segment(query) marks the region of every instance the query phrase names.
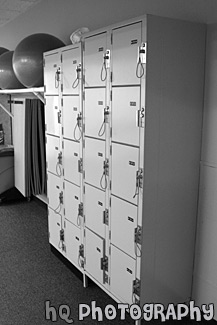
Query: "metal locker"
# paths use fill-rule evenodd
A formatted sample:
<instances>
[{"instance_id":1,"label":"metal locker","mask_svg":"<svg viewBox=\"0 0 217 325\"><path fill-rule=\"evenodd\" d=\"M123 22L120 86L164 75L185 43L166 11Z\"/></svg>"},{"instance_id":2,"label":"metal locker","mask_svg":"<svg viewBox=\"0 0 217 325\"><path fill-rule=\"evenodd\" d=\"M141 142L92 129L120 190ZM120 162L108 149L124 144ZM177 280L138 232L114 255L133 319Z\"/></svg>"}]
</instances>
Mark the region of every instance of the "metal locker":
<instances>
[{"instance_id":1,"label":"metal locker","mask_svg":"<svg viewBox=\"0 0 217 325\"><path fill-rule=\"evenodd\" d=\"M79 171L80 161L80 144L77 142L69 140L64 139L64 149L63 153L64 169L64 178L69 181L79 186L80 186L80 182L81 172Z\"/></svg>"},{"instance_id":2,"label":"metal locker","mask_svg":"<svg viewBox=\"0 0 217 325\"><path fill-rule=\"evenodd\" d=\"M60 148L61 148L60 143L60 138L55 136L49 135L47 135L46 138L46 151L47 169L48 171L57 175L60 176L62 175L62 154Z\"/></svg>"},{"instance_id":3,"label":"metal locker","mask_svg":"<svg viewBox=\"0 0 217 325\"><path fill-rule=\"evenodd\" d=\"M60 215L55 213L52 209L48 208L48 221L49 239L49 243L53 245L55 248L61 252L62 252L62 243L60 239L60 232L62 228L62 222L61 217Z\"/></svg>"},{"instance_id":4,"label":"metal locker","mask_svg":"<svg viewBox=\"0 0 217 325\"><path fill-rule=\"evenodd\" d=\"M105 192L101 190L95 188L91 186L86 184L85 187L85 223L86 227L87 227L98 234L102 237L105 237L105 226L107 214L107 212L105 208Z\"/></svg>"},{"instance_id":5,"label":"metal locker","mask_svg":"<svg viewBox=\"0 0 217 325\"><path fill-rule=\"evenodd\" d=\"M82 216L80 214L79 216L80 210L79 210L81 202L80 201L80 187L77 186L66 181L65 182L64 184L65 188L64 194L65 212L65 218L77 226L80 226L81 224L81 220Z\"/></svg>"},{"instance_id":6,"label":"metal locker","mask_svg":"<svg viewBox=\"0 0 217 325\"><path fill-rule=\"evenodd\" d=\"M66 252L66 256L69 261L78 267L81 268L81 266L79 256L79 247L81 244L81 240L80 229L66 220L65 221L65 225L64 232L65 238Z\"/></svg>"},{"instance_id":7,"label":"metal locker","mask_svg":"<svg viewBox=\"0 0 217 325\"><path fill-rule=\"evenodd\" d=\"M87 228L85 230L85 248L86 264L85 268L87 272L88 273L92 276L99 282L103 285L103 271L101 268L101 263L103 256L104 258L105 244L104 239L97 235Z\"/></svg>"},{"instance_id":8,"label":"metal locker","mask_svg":"<svg viewBox=\"0 0 217 325\"><path fill-rule=\"evenodd\" d=\"M139 22L134 24L118 28L113 30L112 39L113 37L112 54L112 61L113 81L113 85L129 85L129 84L133 85L140 84L140 78L138 78L136 74L137 68L138 54L138 49L141 44L141 23ZM138 67L140 70L140 65Z\"/></svg>"},{"instance_id":9,"label":"metal locker","mask_svg":"<svg viewBox=\"0 0 217 325\"><path fill-rule=\"evenodd\" d=\"M104 119L105 101L105 89L103 88L95 89L97 88L91 89L93 88L89 89L85 89L85 102L84 106L85 110L85 135L97 138L105 139L105 131L104 133L105 127Z\"/></svg>"},{"instance_id":10,"label":"metal locker","mask_svg":"<svg viewBox=\"0 0 217 325\"><path fill-rule=\"evenodd\" d=\"M129 255L135 259L137 252L139 255L138 249L135 245L135 230L137 227L137 207L127 202L113 196L111 198L111 243L122 250Z\"/></svg>"},{"instance_id":11,"label":"metal locker","mask_svg":"<svg viewBox=\"0 0 217 325\"><path fill-rule=\"evenodd\" d=\"M62 182L61 178L51 173L48 173L47 176L47 189L49 201L49 207L51 207L58 215L58 213L62 215L63 215L63 195Z\"/></svg>"},{"instance_id":12,"label":"metal locker","mask_svg":"<svg viewBox=\"0 0 217 325\"><path fill-rule=\"evenodd\" d=\"M63 113L62 111L63 119L63 134L64 138L66 138L71 139L76 141L80 140L81 136L81 129L79 125L79 123L77 119L78 118L80 113L80 109L79 96L65 96L62 98L63 104Z\"/></svg>"},{"instance_id":13,"label":"metal locker","mask_svg":"<svg viewBox=\"0 0 217 325\"><path fill-rule=\"evenodd\" d=\"M95 186L99 188L105 189L107 184L108 180L107 176L104 173L105 151L105 141L92 139L90 138L85 138L85 158L84 162L85 178L85 182Z\"/></svg>"},{"instance_id":14,"label":"metal locker","mask_svg":"<svg viewBox=\"0 0 217 325\"><path fill-rule=\"evenodd\" d=\"M63 95L74 94L79 94L79 84L81 81L81 55L80 46L66 50L62 52L62 60L63 80Z\"/></svg>"},{"instance_id":15,"label":"metal locker","mask_svg":"<svg viewBox=\"0 0 217 325\"><path fill-rule=\"evenodd\" d=\"M46 130L47 134L55 135L56 136L60 136L61 128L61 112L59 106L59 100L58 96L47 96L46 99L45 119L46 126Z\"/></svg>"},{"instance_id":16,"label":"metal locker","mask_svg":"<svg viewBox=\"0 0 217 325\"><path fill-rule=\"evenodd\" d=\"M124 199L132 203L137 204L137 196L136 194L138 190L137 183L137 174L139 162L139 149L134 147L117 144L113 142L112 147L112 194L119 197Z\"/></svg>"},{"instance_id":17,"label":"metal locker","mask_svg":"<svg viewBox=\"0 0 217 325\"><path fill-rule=\"evenodd\" d=\"M111 245L111 272L110 289L113 294L123 303L127 303L131 305L133 302L133 282L135 279L135 260L117 248Z\"/></svg>"},{"instance_id":18,"label":"metal locker","mask_svg":"<svg viewBox=\"0 0 217 325\"><path fill-rule=\"evenodd\" d=\"M104 61L104 55L106 51L106 40L107 34L105 33L101 33L103 34L98 34L85 39L84 62L84 66L85 82L84 86L86 87L97 86L105 86L105 81L104 81L106 74L105 76Z\"/></svg>"},{"instance_id":19,"label":"metal locker","mask_svg":"<svg viewBox=\"0 0 217 325\"><path fill-rule=\"evenodd\" d=\"M112 93L112 140L114 141L131 145L139 146L139 135L140 103L140 87L114 87Z\"/></svg>"},{"instance_id":20,"label":"metal locker","mask_svg":"<svg viewBox=\"0 0 217 325\"><path fill-rule=\"evenodd\" d=\"M60 52L54 52L54 53L47 55L44 56L44 79L45 91L45 95L58 95L60 89L61 81L61 69Z\"/></svg>"}]
</instances>

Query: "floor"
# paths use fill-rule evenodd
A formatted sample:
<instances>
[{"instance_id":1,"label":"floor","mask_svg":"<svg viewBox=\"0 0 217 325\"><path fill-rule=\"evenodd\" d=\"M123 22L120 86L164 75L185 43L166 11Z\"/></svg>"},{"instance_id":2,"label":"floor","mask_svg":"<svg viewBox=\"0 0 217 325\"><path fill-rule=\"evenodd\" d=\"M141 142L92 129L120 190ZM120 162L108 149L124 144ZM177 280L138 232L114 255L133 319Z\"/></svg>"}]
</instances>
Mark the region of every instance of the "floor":
<instances>
[{"instance_id":1,"label":"floor","mask_svg":"<svg viewBox=\"0 0 217 325\"><path fill-rule=\"evenodd\" d=\"M125 320L120 320L120 314L113 320L108 321L104 313L106 305L110 304L116 306L115 302L97 286L91 282L87 288L83 288L82 277L74 268L71 269L68 264L64 264L58 256L55 255L48 242L47 213L45 205L38 201L33 200L29 202L18 197L17 200L6 201L0 205L0 216L1 220L0 235L0 259L1 263L0 272L0 325L27 325L34 324L39 325L48 324L71 324L73 319L73 324L95 324L99 321L84 316L84 321L79 321L79 317L83 316L79 312L79 304L86 304L81 311L86 312L92 301L96 301L96 306L101 307L103 319L100 323L105 324L134 324L134 321L130 318L128 314ZM186 319L182 321L166 321L165 324L197 324L194 322ZM147 322L153 324L161 324L159 320ZM217 325L213 320L208 323Z\"/></svg>"}]
</instances>

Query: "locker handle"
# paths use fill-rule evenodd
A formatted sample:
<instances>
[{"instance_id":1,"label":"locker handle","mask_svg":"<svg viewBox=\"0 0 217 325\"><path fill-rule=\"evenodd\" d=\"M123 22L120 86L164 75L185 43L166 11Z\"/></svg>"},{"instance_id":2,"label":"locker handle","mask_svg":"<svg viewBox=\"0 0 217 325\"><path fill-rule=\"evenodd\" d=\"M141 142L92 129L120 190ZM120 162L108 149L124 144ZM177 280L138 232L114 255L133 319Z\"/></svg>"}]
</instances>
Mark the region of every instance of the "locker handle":
<instances>
[{"instance_id":1,"label":"locker handle","mask_svg":"<svg viewBox=\"0 0 217 325\"><path fill-rule=\"evenodd\" d=\"M110 68L110 50L106 50L106 51L103 56L103 63L101 71L101 81L103 81L104 82L107 78L107 69ZM103 77L103 72L106 75L104 76Z\"/></svg>"},{"instance_id":2,"label":"locker handle","mask_svg":"<svg viewBox=\"0 0 217 325\"><path fill-rule=\"evenodd\" d=\"M81 67L81 63L80 62L76 68L76 78L72 85L73 90L74 89L78 87L80 79L81 79L81 71L82 71Z\"/></svg>"},{"instance_id":3,"label":"locker handle","mask_svg":"<svg viewBox=\"0 0 217 325\"><path fill-rule=\"evenodd\" d=\"M75 140L77 141L81 141L80 140L82 136L82 115L80 112L77 117L77 122L75 126L73 135ZM76 135L76 131L78 127L79 133L80 133L78 137Z\"/></svg>"},{"instance_id":4,"label":"locker handle","mask_svg":"<svg viewBox=\"0 0 217 325\"><path fill-rule=\"evenodd\" d=\"M55 88L58 88L59 87L60 77L60 67L56 70L55 77Z\"/></svg>"},{"instance_id":5,"label":"locker handle","mask_svg":"<svg viewBox=\"0 0 217 325\"><path fill-rule=\"evenodd\" d=\"M102 124L98 133L98 136L101 137L105 134L106 128L106 123L110 122L109 121L109 107L108 105L105 109L104 107L104 119Z\"/></svg>"}]
</instances>

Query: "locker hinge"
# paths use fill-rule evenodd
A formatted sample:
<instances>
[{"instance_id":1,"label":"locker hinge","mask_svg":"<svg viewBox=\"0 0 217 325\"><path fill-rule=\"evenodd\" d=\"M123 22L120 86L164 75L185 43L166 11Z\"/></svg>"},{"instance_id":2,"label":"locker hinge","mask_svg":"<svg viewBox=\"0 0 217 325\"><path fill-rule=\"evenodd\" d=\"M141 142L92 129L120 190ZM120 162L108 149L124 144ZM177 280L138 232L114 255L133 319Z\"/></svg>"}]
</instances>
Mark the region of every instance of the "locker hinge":
<instances>
[{"instance_id":1,"label":"locker hinge","mask_svg":"<svg viewBox=\"0 0 217 325\"><path fill-rule=\"evenodd\" d=\"M66 228L66 222L64 220L64 228ZM65 209L64 208L64 210L65 210Z\"/></svg>"},{"instance_id":2,"label":"locker hinge","mask_svg":"<svg viewBox=\"0 0 217 325\"><path fill-rule=\"evenodd\" d=\"M103 212L103 222L105 225L109 225L109 210L107 209L106 208Z\"/></svg>"},{"instance_id":3,"label":"locker hinge","mask_svg":"<svg viewBox=\"0 0 217 325\"><path fill-rule=\"evenodd\" d=\"M47 145L47 135L45 138L45 142Z\"/></svg>"},{"instance_id":4,"label":"locker hinge","mask_svg":"<svg viewBox=\"0 0 217 325\"><path fill-rule=\"evenodd\" d=\"M62 53L60 59L62 64L63 61L62 60Z\"/></svg>"},{"instance_id":5,"label":"locker hinge","mask_svg":"<svg viewBox=\"0 0 217 325\"><path fill-rule=\"evenodd\" d=\"M111 44L113 44L113 34L111 34Z\"/></svg>"},{"instance_id":6,"label":"locker hinge","mask_svg":"<svg viewBox=\"0 0 217 325\"><path fill-rule=\"evenodd\" d=\"M47 131L47 124L45 124L45 131Z\"/></svg>"},{"instance_id":7,"label":"locker hinge","mask_svg":"<svg viewBox=\"0 0 217 325\"><path fill-rule=\"evenodd\" d=\"M44 99L44 105L46 105L46 99Z\"/></svg>"},{"instance_id":8,"label":"locker hinge","mask_svg":"<svg viewBox=\"0 0 217 325\"><path fill-rule=\"evenodd\" d=\"M112 84L113 75L112 71L110 74L110 81Z\"/></svg>"},{"instance_id":9,"label":"locker hinge","mask_svg":"<svg viewBox=\"0 0 217 325\"><path fill-rule=\"evenodd\" d=\"M44 85L44 91L46 94L46 85Z\"/></svg>"},{"instance_id":10,"label":"locker hinge","mask_svg":"<svg viewBox=\"0 0 217 325\"><path fill-rule=\"evenodd\" d=\"M85 92L83 92L83 100L85 100Z\"/></svg>"},{"instance_id":11,"label":"locker hinge","mask_svg":"<svg viewBox=\"0 0 217 325\"><path fill-rule=\"evenodd\" d=\"M61 98L61 105L63 108L63 98Z\"/></svg>"},{"instance_id":12,"label":"locker hinge","mask_svg":"<svg viewBox=\"0 0 217 325\"><path fill-rule=\"evenodd\" d=\"M81 157L78 161L78 172L81 173L83 172L83 160Z\"/></svg>"},{"instance_id":13,"label":"locker hinge","mask_svg":"<svg viewBox=\"0 0 217 325\"><path fill-rule=\"evenodd\" d=\"M112 128L110 128L110 136L112 139ZM110 154L112 154L112 145L110 148Z\"/></svg>"},{"instance_id":14,"label":"locker hinge","mask_svg":"<svg viewBox=\"0 0 217 325\"><path fill-rule=\"evenodd\" d=\"M64 217L65 215L65 207L64 209ZM65 220L64 222L64 229L65 227Z\"/></svg>"},{"instance_id":15,"label":"locker hinge","mask_svg":"<svg viewBox=\"0 0 217 325\"><path fill-rule=\"evenodd\" d=\"M104 284L107 283L109 284L109 280L108 273L107 275L104 271L103 276L103 282Z\"/></svg>"},{"instance_id":16,"label":"locker hinge","mask_svg":"<svg viewBox=\"0 0 217 325\"><path fill-rule=\"evenodd\" d=\"M62 123L61 122L61 112L60 110L57 114L58 124Z\"/></svg>"},{"instance_id":17,"label":"locker hinge","mask_svg":"<svg viewBox=\"0 0 217 325\"><path fill-rule=\"evenodd\" d=\"M141 282L137 277L133 282L133 294L137 296L140 297L141 286ZM137 300L134 302L138 303L139 301L138 297ZM133 297L137 298L135 296Z\"/></svg>"},{"instance_id":18,"label":"locker hinge","mask_svg":"<svg viewBox=\"0 0 217 325\"><path fill-rule=\"evenodd\" d=\"M83 140L83 148L85 148L85 140Z\"/></svg>"},{"instance_id":19,"label":"locker hinge","mask_svg":"<svg viewBox=\"0 0 217 325\"><path fill-rule=\"evenodd\" d=\"M63 84L61 84L61 92L63 92Z\"/></svg>"},{"instance_id":20,"label":"locker hinge","mask_svg":"<svg viewBox=\"0 0 217 325\"><path fill-rule=\"evenodd\" d=\"M65 182L63 182L63 188L65 191Z\"/></svg>"},{"instance_id":21,"label":"locker hinge","mask_svg":"<svg viewBox=\"0 0 217 325\"><path fill-rule=\"evenodd\" d=\"M142 228L141 226L137 226L137 228L135 228L134 237L134 241L136 244L140 244L141 246L142 242Z\"/></svg>"},{"instance_id":22,"label":"locker hinge","mask_svg":"<svg viewBox=\"0 0 217 325\"><path fill-rule=\"evenodd\" d=\"M110 99L112 102L112 91L110 91Z\"/></svg>"},{"instance_id":23,"label":"locker hinge","mask_svg":"<svg viewBox=\"0 0 217 325\"><path fill-rule=\"evenodd\" d=\"M62 127L62 135L64 135L64 127ZM63 149L64 147L64 141L63 143Z\"/></svg>"},{"instance_id":24,"label":"locker hinge","mask_svg":"<svg viewBox=\"0 0 217 325\"><path fill-rule=\"evenodd\" d=\"M108 258L105 254L105 256L101 258L101 270L106 271L108 271Z\"/></svg>"}]
</instances>

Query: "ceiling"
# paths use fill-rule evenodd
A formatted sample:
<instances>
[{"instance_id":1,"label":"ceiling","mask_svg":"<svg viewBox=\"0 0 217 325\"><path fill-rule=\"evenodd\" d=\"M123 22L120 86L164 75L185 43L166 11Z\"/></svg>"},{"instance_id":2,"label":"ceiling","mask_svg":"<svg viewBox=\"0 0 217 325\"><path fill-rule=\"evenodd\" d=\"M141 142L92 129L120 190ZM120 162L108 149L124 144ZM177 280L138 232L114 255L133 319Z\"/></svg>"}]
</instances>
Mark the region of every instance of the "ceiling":
<instances>
[{"instance_id":1,"label":"ceiling","mask_svg":"<svg viewBox=\"0 0 217 325\"><path fill-rule=\"evenodd\" d=\"M206 23L217 23L217 0L142 0L144 1L142 5L143 9L143 12L152 14L157 15L199 22ZM4 25L14 19L18 16L26 11L33 6L42 1L50 1L48 0L0 0L0 26ZM135 0L126 0L126 5L133 1L136 8L139 1L141 5L141 1ZM92 0L86 0L90 4ZM118 7L118 0L116 0L117 5Z\"/></svg>"},{"instance_id":2,"label":"ceiling","mask_svg":"<svg viewBox=\"0 0 217 325\"><path fill-rule=\"evenodd\" d=\"M15 18L19 15L23 13L32 6L41 1L42 0L0 0L0 26L1 26L7 23Z\"/></svg>"}]
</instances>

